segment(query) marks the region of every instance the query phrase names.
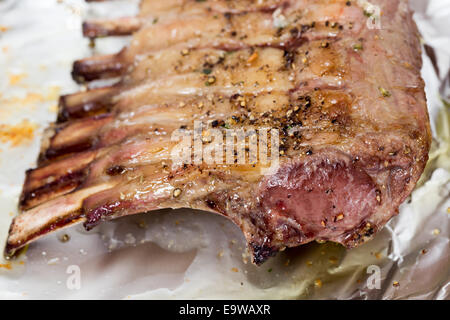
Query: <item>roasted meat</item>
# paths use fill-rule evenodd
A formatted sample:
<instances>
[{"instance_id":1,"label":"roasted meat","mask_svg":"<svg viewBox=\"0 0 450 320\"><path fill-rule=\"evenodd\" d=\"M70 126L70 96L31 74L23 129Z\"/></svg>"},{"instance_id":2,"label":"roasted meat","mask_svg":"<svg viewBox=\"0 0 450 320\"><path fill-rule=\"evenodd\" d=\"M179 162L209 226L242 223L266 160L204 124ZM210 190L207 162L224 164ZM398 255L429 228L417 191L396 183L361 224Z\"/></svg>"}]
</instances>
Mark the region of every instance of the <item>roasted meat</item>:
<instances>
[{"instance_id":1,"label":"roasted meat","mask_svg":"<svg viewBox=\"0 0 450 320\"><path fill-rule=\"evenodd\" d=\"M102 221L163 208L192 208L218 213L230 219L242 229L255 264L260 264L280 250L314 241L333 241L352 248L368 240L398 212L398 208L415 187L427 161L431 137L421 70L421 52L418 33L406 0L349 1L345 0L245 0L237 1L143 0L139 16L89 21L83 24L84 35L91 38L115 35L133 35L130 44L117 54L85 58L74 63L73 78L82 83L109 78L118 78L113 86L96 88L61 97L57 122L46 131L37 167L27 172L20 203L20 214L12 221L5 253L10 255L31 241L60 228L81 222L89 230ZM187 161L177 162L172 155L181 142L173 137L175 133L193 134L191 148L219 145L207 137L210 130L223 135L244 132L244 161L252 152L251 136L269 127L265 142L272 147L271 158L278 165L269 171L261 156L253 161L208 162L183 148ZM196 123L205 124L200 139L195 139ZM231 157L239 152L237 148L231 150Z\"/></svg>"}]
</instances>

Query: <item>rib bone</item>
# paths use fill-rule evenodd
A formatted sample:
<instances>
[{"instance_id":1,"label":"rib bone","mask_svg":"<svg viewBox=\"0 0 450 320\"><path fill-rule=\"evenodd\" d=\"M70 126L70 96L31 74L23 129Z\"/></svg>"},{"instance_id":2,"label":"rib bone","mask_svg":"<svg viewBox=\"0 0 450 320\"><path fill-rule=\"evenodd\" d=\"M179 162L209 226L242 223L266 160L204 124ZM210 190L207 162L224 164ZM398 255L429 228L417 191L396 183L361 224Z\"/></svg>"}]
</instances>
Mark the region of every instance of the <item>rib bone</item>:
<instances>
[{"instance_id":1,"label":"rib bone","mask_svg":"<svg viewBox=\"0 0 450 320\"><path fill-rule=\"evenodd\" d=\"M140 29L142 25L142 21L138 18L132 17L123 17L125 18L114 19L112 20L108 19L96 20L88 21L83 23L83 36L90 38L94 38L110 36L121 36L130 35Z\"/></svg>"}]
</instances>

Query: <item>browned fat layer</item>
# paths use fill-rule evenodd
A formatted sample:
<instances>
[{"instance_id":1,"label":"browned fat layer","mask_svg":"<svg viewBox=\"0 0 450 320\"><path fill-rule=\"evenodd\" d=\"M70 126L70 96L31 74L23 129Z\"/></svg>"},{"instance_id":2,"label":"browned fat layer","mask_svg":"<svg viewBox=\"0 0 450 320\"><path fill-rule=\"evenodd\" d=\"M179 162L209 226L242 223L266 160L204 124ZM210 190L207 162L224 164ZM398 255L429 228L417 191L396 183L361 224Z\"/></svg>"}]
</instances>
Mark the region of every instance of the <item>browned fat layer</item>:
<instances>
[{"instance_id":1,"label":"browned fat layer","mask_svg":"<svg viewBox=\"0 0 450 320\"><path fill-rule=\"evenodd\" d=\"M123 36L130 35L140 29L144 25L145 17L141 18L133 17L122 17L124 18L93 20L84 22L82 26L83 34L86 37L91 38L95 38L111 36ZM286 1L275 4L254 8L247 8L242 11L230 10L224 14L226 15L237 14L243 14L251 12L258 12L269 13L274 11L279 8L283 8L287 7L289 3ZM207 14L221 13L223 11L218 11L213 7L208 7L204 9Z\"/></svg>"},{"instance_id":2,"label":"browned fat layer","mask_svg":"<svg viewBox=\"0 0 450 320\"><path fill-rule=\"evenodd\" d=\"M285 2L281 2L278 4L274 4L261 7L257 9L249 8L245 11L240 13L242 13L248 13L258 11L258 12L267 13L271 13L280 8L287 8L289 5L289 1L283 1ZM233 10L229 10L229 12L234 13L239 13Z\"/></svg>"},{"instance_id":3,"label":"browned fat layer","mask_svg":"<svg viewBox=\"0 0 450 320\"><path fill-rule=\"evenodd\" d=\"M117 190L108 190L97 194L91 195L93 197L87 197L84 199L83 206L85 213L86 220L83 226L88 230L94 228L99 223L104 220L120 216L121 212L133 213L156 210L168 198L151 198L147 200L139 200L135 198L131 200L110 200L111 192L117 192ZM172 180L177 176L188 175L188 168L193 169L195 173L200 168L195 166L186 166L186 167L177 171L169 173L164 178L168 180ZM104 169L105 173L111 176L116 176L126 173L127 169L120 165L114 165ZM106 195L106 200L102 197Z\"/></svg>"},{"instance_id":4,"label":"browned fat layer","mask_svg":"<svg viewBox=\"0 0 450 320\"><path fill-rule=\"evenodd\" d=\"M314 118L320 116L322 122L327 123L321 128L333 128L337 130L341 126L349 122L345 120L346 114L345 107L349 105L346 95L337 96L337 94L333 95L337 102L329 107L326 105L319 107L326 108L327 116L325 116L319 111L315 101L319 99L313 97L332 94L324 92L315 91L302 100L305 105L298 109L296 112L292 112L290 117L284 117L287 111L281 111L282 120L275 117L271 118L273 125L283 129L283 133L288 137L287 128L298 124L307 126L313 122L319 125L318 119ZM100 127L95 126L87 133L80 138L76 134L74 140L68 140L67 144L53 148L51 142L49 148L42 157L42 161L52 159L63 156L65 154L71 154L76 150L77 152L89 149L105 147L114 144L119 143L125 139L147 128L147 125L139 125L125 128L114 128L110 130L103 131L101 136L97 136L97 132ZM71 126L67 126L56 133L58 135L70 135L72 131L65 132L64 130L71 130ZM225 116L210 118L216 121L220 121L227 120ZM245 125L248 121L240 119L240 125ZM106 118L106 115L98 117L98 119ZM302 117L298 118L296 113L300 113ZM250 124L256 124L255 120L248 123ZM307 97L314 99L306 101ZM285 146L290 145L287 140ZM293 138L289 137L289 141L298 137ZM204 112L208 114L209 110ZM313 103L308 104L308 101ZM90 119L85 120L90 122Z\"/></svg>"},{"instance_id":5,"label":"browned fat layer","mask_svg":"<svg viewBox=\"0 0 450 320\"><path fill-rule=\"evenodd\" d=\"M71 120L75 120L83 118L97 115L105 113L110 111L110 106L113 106L108 101L104 101L100 100L101 101L92 101L82 104L80 104L74 107L68 108L64 106L60 105L59 111L57 119L57 123L65 122Z\"/></svg>"},{"instance_id":6,"label":"browned fat layer","mask_svg":"<svg viewBox=\"0 0 450 320\"><path fill-rule=\"evenodd\" d=\"M126 48L117 54L113 55L97 56L76 61L73 66L72 75L73 78L76 82L81 83L102 79L117 77L123 74L128 69L128 63L122 59L122 54L126 52ZM210 45L203 47L198 45L198 48L214 48L230 52L231 51L246 49L253 47L266 48L274 48L287 50L291 50L296 48L308 41L307 39L302 37L303 32L309 31L309 26L303 26L300 31L298 28L292 28L296 31L290 33L291 36L285 41L278 41L266 43L262 43L251 46L244 43L245 42L227 43L221 43L214 45ZM190 49L194 50L195 48Z\"/></svg>"},{"instance_id":7,"label":"browned fat layer","mask_svg":"<svg viewBox=\"0 0 450 320\"><path fill-rule=\"evenodd\" d=\"M15 253L21 248L27 244L27 243L33 239L36 239L48 233L71 225L80 222L84 220L84 216L82 216L82 211L78 211L70 214L70 215L60 218L55 221L48 224L44 226L38 231L34 233L27 235L27 237L14 243L7 241L5 248L4 255L9 258L14 257ZM14 227L12 223L11 228Z\"/></svg>"},{"instance_id":8,"label":"browned fat layer","mask_svg":"<svg viewBox=\"0 0 450 320\"><path fill-rule=\"evenodd\" d=\"M86 175L86 171L83 167L83 169L73 172L67 174L56 180L52 182L31 190L27 190L24 188L23 192L20 198L20 210L27 210L48 200L57 196L71 191L81 184L84 179Z\"/></svg>"},{"instance_id":9,"label":"browned fat layer","mask_svg":"<svg viewBox=\"0 0 450 320\"><path fill-rule=\"evenodd\" d=\"M40 154L39 160L39 164L45 163L47 161L56 159L66 155L83 151L93 148L97 139L97 132L107 123L112 119L110 114L101 114L85 120L82 120L66 124L56 129L54 134L50 139L48 148Z\"/></svg>"},{"instance_id":10,"label":"browned fat layer","mask_svg":"<svg viewBox=\"0 0 450 320\"><path fill-rule=\"evenodd\" d=\"M269 5L262 7L261 7L259 11L267 13L271 13L280 8L288 8L290 5L290 1L281 1L280 3ZM249 8L249 12L253 11L251 10L253 9Z\"/></svg>"}]
</instances>

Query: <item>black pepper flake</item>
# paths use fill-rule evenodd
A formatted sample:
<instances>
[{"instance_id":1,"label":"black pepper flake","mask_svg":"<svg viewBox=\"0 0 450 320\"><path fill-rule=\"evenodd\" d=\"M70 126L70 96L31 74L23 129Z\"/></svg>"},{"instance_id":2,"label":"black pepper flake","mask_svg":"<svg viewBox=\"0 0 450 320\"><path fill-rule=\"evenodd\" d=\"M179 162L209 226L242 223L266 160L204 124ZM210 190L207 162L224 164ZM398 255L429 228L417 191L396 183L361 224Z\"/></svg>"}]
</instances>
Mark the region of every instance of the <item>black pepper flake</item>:
<instances>
[{"instance_id":1,"label":"black pepper flake","mask_svg":"<svg viewBox=\"0 0 450 320\"><path fill-rule=\"evenodd\" d=\"M278 28L275 35L276 37L280 37L282 35L283 29L284 28Z\"/></svg>"},{"instance_id":2,"label":"black pepper flake","mask_svg":"<svg viewBox=\"0 0 450 320\"><path fill-rule=\"evenodd\" d=\"M122 174L126 172L126 168L120 165L114 165L116 166L109 167L106 171L107 174L111 176L114 176Z\"/></svg>"},{"instance_id":3,"label":"black pepper flake","mask_svg":"<svg viewBox=\"0 0 450 320\"><path fill-rule=\"evenodd\" d=\"M299 29L296 27L295 27L290 30L290 34L294 37L298 37L299 33Z\"/></svg>"},{"instance_id":4,"label":"black pepper flake","mask_svg":"<svg viewBox=\"0 0 450 320\"><path fill-rule=\"evenodd\" d=\"M208 199L206 200L205 201L206 205L210 208L212 209L216 209L217 205L215 201Z\"/></svg>"},{"instance_id":5,"label":"black pepper flake","mask_svg":"<svg viewBox=\"0 0 450 320\"><path fill-rule=\"evenodd\" d=\"M295 60L295 52L285 50L287 51L284 51L285 66L286 68L290 68Z\"/></svg>"}]
</instances>

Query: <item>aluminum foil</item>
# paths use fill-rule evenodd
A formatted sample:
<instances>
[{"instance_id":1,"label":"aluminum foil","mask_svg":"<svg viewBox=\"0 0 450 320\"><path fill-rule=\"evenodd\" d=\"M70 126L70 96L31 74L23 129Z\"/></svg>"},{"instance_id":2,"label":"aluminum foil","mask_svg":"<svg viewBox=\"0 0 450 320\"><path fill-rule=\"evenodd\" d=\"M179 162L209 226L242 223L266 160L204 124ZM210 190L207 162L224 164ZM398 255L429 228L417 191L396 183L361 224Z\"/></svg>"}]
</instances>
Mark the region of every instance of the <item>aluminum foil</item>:
<instances>
[{"instance_id":1,"label":"aluminum foil","mask_svg":"<svg viewBox=\"0 0 450 320\"><path fill-rule=\"evenodd\" d=\"M307 245L283 252L259 268L250 264L241 230L223 217L191 210L164 211L133 216L106 223L88 233L77 227L51 235L34 243L16 261L0 261L0 298L33 298L104 299L109 298L142 299L180 298L231 299L249 298L280 299L448 299L450 295L449 226L450 180L450 0L410 0L423 38L424 76L434 137L429 164L418 186L408 201L401 206L400 215L392 220L371 242L350 251L331 243ZM116 1L86 4L83 0L0 0L0 134L0 247L3 248L10 221L15 214L25 170L34 166L42 131L56 116L57 95L80 90L69 77L73 60L97 53L116 52L129 39L101 39L93 50L81 36L81 22L85 17L131 15L137 12L137 1Z\"/></svg>"}]
</instances>

